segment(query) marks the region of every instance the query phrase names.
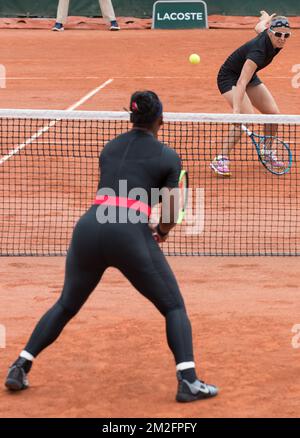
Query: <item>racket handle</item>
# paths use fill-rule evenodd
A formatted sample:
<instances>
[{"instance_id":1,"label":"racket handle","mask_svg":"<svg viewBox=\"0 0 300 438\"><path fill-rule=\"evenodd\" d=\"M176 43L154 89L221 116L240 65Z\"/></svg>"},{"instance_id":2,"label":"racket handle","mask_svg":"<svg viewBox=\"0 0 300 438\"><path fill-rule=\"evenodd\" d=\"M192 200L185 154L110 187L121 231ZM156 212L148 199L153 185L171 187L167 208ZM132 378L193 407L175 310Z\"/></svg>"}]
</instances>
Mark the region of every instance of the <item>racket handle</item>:
<instances>
[{"instance_id":1,"label":"racket handle","mask_svg":"<svg viewBox=\"0 0 300 438\"><path fill-rule=\"evenodd\" d=\"M241 128L248 136L251 136L252 135L252 131L251 131L243 124L242 123Z\"/></svg>"},{"instance_id":2,"label":"racket handle","mask_svg":"<svg viewBox=\"0 0 300 438\"><path fill-rule=\"evenodd\" d=\"M159 237L157 233L153 233L153 237L156 242L159 242Z\"/></svg>"}]
</instances>

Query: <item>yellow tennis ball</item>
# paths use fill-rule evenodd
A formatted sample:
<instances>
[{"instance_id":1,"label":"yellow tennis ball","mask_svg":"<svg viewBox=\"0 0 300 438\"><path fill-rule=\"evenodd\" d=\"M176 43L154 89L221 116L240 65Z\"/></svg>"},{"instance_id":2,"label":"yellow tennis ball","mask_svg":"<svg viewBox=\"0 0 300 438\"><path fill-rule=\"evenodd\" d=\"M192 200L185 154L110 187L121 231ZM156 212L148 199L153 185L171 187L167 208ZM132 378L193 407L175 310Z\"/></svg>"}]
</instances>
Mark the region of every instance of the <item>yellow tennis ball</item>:
<instances>
[{"instance_id":1,"label":"yellow tennis ball","mask_svg":"<svg viewBox=\"0 0 300 438\"><path fill-rule=\"evenodd\" d=\"M192 54L189 56L189 60L191 64L198 64L200 61L200 56L197 54Z\"/></svg>"}]
</instances>

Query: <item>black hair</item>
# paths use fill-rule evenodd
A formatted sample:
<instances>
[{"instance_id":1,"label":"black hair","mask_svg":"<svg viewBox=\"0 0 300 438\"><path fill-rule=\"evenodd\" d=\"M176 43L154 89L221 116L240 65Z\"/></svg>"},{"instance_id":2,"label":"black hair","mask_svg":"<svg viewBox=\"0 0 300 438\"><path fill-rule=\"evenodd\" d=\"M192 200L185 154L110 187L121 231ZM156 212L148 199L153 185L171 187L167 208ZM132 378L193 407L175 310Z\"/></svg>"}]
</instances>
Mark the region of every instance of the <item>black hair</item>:
<instances>
[{"instance_id":1,"label":"black hair","mask_svg":"<svg viewBox=\"0 0 300 438\"><path fill-rule=\"evenodd\" d=\"M147 90L145 91L137 91L132 94L130 101L130 120L134 125L139 126L149 126L153 124L155 120L161 116L163 111L162 104L159 98L156 93L152 91Z\"/></svg>"}]
</instances>

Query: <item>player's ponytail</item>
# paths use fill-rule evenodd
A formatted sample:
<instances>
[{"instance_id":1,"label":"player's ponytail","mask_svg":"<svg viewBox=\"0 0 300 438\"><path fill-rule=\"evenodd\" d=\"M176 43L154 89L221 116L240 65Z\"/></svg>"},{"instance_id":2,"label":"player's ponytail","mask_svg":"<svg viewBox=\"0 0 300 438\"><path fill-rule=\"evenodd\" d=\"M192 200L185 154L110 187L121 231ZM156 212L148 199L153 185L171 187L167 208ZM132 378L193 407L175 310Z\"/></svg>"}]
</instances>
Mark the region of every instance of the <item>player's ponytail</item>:
<instances>
[{"instance_id":1,"label":"player's ponytail","mask_svg":"<svg viewBox=\"0 0 300 438\"><path fill-rule=\"evenodd\" d=\"M133 93L130 100L130 121L136 126L148 126L154 123L157 118L161 117L163 110L162 104L157 94L152 91L138 91Z\"/></svg>"}]
</instances>

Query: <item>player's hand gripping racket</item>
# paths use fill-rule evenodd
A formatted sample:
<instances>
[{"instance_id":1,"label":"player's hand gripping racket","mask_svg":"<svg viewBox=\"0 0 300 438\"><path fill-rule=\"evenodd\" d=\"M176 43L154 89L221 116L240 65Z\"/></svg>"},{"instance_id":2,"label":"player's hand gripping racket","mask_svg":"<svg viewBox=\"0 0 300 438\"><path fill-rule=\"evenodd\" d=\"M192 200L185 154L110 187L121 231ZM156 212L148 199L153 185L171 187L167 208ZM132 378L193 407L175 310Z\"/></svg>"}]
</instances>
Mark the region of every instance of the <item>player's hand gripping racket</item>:
<instances>
[{"instance_id":1,"label":"player's hand gripping racket","mask_svg":"<svg viewBox=\"0 0 300 438\"><path fill-rule=\"evenodd\" d=\"M180 174L178 186L178 209L177 224L181 224L183 222L186 212L188 201L188 175L187 171L183 170L182 170ZM153 237L159 242L161 242L165 241L168 235L167 233L167 235L163 237L158 234L157 230L157 226L151 225L150 226L151 228L153 233Z\"/></svg>"},{"instance_id":2,"label":"player's hand gripping racket","mask_svg":"<svg viewBox=\"0 0 300 438\"><path fill-rule=\"evenodd\" d=\"M292 163L292 154L288 144L278 138L274 136L262 136L255 133L249 130L245 125L241 125L241 129L249 136L251 140L254 145L260 161L267 170L273 174L280 175L286 174L291 169Z\"/></svg>"}]
</instances>

